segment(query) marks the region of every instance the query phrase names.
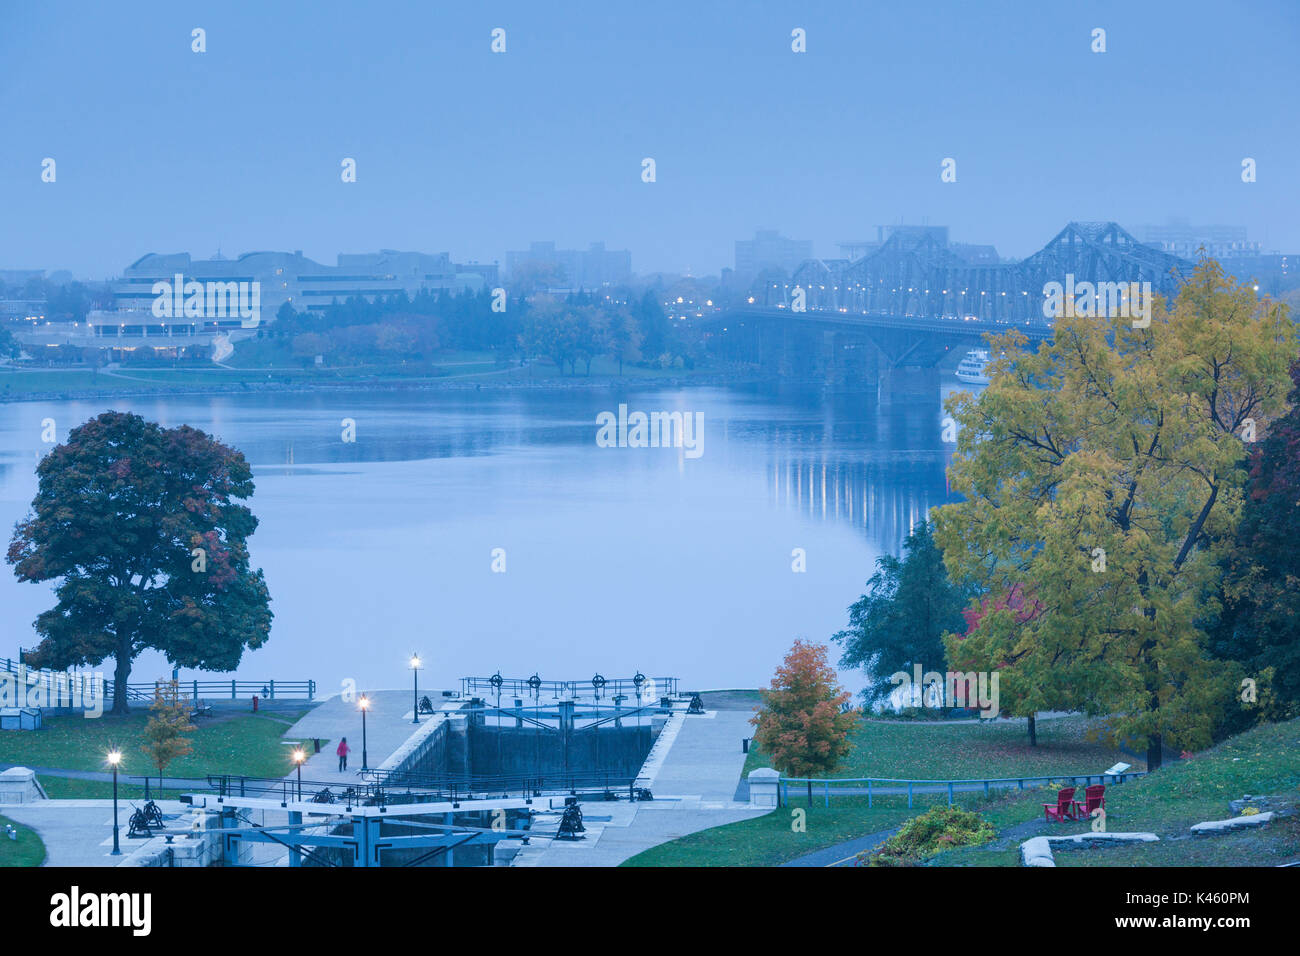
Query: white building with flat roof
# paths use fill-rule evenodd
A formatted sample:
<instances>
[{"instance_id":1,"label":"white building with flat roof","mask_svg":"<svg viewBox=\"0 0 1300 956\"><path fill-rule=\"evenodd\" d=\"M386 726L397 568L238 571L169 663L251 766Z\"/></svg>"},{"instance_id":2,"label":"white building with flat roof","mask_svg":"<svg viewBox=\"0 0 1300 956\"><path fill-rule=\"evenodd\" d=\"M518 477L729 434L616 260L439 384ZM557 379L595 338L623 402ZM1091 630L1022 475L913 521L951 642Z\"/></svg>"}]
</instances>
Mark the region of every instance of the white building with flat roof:
<instances>
[{"instance_id":1,"label":"white building with flat roof","mask_svg":"<svg viewBox=\"0 0 1300 956\"><path fill-rule=\"evenodd\" d=\"M481 291L493 277L487 268L478 265L462 267L451 261L449 253L431 254L390 250L360 254L338 254L336 266L324 265L306 257L300 252L250 252L233 259L219 256L197 261L187 253L147 254L128 266L113 288L117 309L149 313L157 296L155 283L174 284L177 274L188 282L259 283L262 321L271 321L286 301L297 311L322 312L332 304L356 296L369 300L402 292L412 297L422 291Z\"/></svg>"}]
</instances>

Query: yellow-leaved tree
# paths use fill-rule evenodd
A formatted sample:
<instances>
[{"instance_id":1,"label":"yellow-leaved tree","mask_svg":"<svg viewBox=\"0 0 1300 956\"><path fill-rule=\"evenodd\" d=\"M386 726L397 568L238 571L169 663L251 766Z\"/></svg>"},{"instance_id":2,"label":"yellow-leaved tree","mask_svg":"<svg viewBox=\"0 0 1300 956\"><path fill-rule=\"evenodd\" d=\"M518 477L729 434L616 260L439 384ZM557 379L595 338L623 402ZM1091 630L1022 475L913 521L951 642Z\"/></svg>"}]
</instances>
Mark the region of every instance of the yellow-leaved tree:
<instances>
[{"instance_id":1,"label":"yellow-leaved tree","mask_svg":"<svg viewBox=\"0 0 1300 956\"><path fill-rule=\"evenodd\" d=\"M961 428L949 479L965 500L936 510L936 537L954 579L976 581L995 596L1021 590L1039 609L1028 621L1006 607L986 614L972 635L945 639L954 666L1007 670L1037 706L1068 706L1110 716L1109 737L1146 747L1148 769L1160 767L1164 745L1196 748L1209 742L1215 721L1233 697L1234 672L1207 657L1204 624L1217 610L1213 595L1217 556L1237 525L1247 446L1285 406L1289 364L1297 354L1296 330L1284 306L1260 299L1250 287L1227 276L1215 261L1203 260L1169 308L1159 298L1150 306L1148 326L1127 317L1059 316L1051 340L1033 352L1016 332L993 340L993 381L983 393L951 398L946 406Z\"/></svg>"}]
</instances>

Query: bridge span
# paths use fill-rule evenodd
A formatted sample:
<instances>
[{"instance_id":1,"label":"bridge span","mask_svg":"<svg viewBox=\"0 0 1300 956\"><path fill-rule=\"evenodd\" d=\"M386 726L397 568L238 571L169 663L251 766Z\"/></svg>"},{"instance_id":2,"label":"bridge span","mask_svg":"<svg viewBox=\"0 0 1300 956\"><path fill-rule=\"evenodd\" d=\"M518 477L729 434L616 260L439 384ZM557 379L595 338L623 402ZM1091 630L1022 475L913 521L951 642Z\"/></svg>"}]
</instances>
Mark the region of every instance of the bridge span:
<instances>
[{"instance_id":1,"label":"bridge span","mask_svg":"<svg viewBox=\"0 0 1300 956\"><path fill-rule=\"evenodd\" d=\"M766 277L752 288L745 306L718 311L697 321L711 352L723 361L756 364L781 377L840 386L878 387L882 399L895 390L900 369L928 370L936 380L939 370L955 368L970 349L986 345L986 336L1017 330L1034 343L1051 339L1052 325L1043 308L1049 284L1126 288L1132 283L1169 299L1192 273L1195 264L1141 243L1114 222L1071 222L1039 251L1019 262L973 262L927 227L899 228L880 247L856 260L805 260L785 282Z\"/></svg>"}]
</instances>

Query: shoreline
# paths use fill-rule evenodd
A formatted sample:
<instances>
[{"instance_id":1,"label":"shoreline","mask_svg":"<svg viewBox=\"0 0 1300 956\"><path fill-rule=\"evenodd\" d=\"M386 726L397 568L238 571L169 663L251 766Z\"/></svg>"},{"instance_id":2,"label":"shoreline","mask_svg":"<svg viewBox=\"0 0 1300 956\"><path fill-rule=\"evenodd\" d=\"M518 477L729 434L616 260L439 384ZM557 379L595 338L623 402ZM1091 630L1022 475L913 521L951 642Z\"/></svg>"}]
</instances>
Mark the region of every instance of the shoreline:
<instances>
[{"instance_id":1,"label":"shoreline","mask_svg":"<svg viewBox=\"0 0 1300 956\"><path fill-rule=\"evenodd\" d=\"M406 381L398 379L359 380L340 382L253 382L143 386L108 389L80 389L35 391L19 395L0 393L0 404L14 404L26 402L93 401L108 399L171 396L332 392L349 392L364 388L373 391L469 391L535 389L544 390L567 389L605 389L634 384L645 387L680 388L693 386L708 387L760 384L770 380L761 376L721 374L717 375L662 378L650 377L610 377L551 379L536 381L482 381L422 379Z\"/></svg>"}]
</instances>

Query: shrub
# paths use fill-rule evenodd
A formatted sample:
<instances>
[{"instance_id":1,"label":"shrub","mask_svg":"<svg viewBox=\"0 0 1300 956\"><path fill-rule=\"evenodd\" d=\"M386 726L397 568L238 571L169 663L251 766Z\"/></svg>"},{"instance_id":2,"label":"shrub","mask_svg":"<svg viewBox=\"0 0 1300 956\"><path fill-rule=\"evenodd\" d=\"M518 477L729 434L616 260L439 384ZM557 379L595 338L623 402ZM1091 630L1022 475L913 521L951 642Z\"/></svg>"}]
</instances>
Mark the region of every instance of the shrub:
<instances>
[{"instance_id":1,"label":"shrub","mask_svg":"<svg viewBox=\"0 0 1300 956\"><path fill-rule=\"evenodd\" d=\"M982 819L978 813L949 806L937 806L904 824L900 830L871 851L858 855L857 865L878 866L912 866L920 864L925 858L947 849L986 843L993 839L996 831L992 824Z\"/></svg>"}]
</instances>

